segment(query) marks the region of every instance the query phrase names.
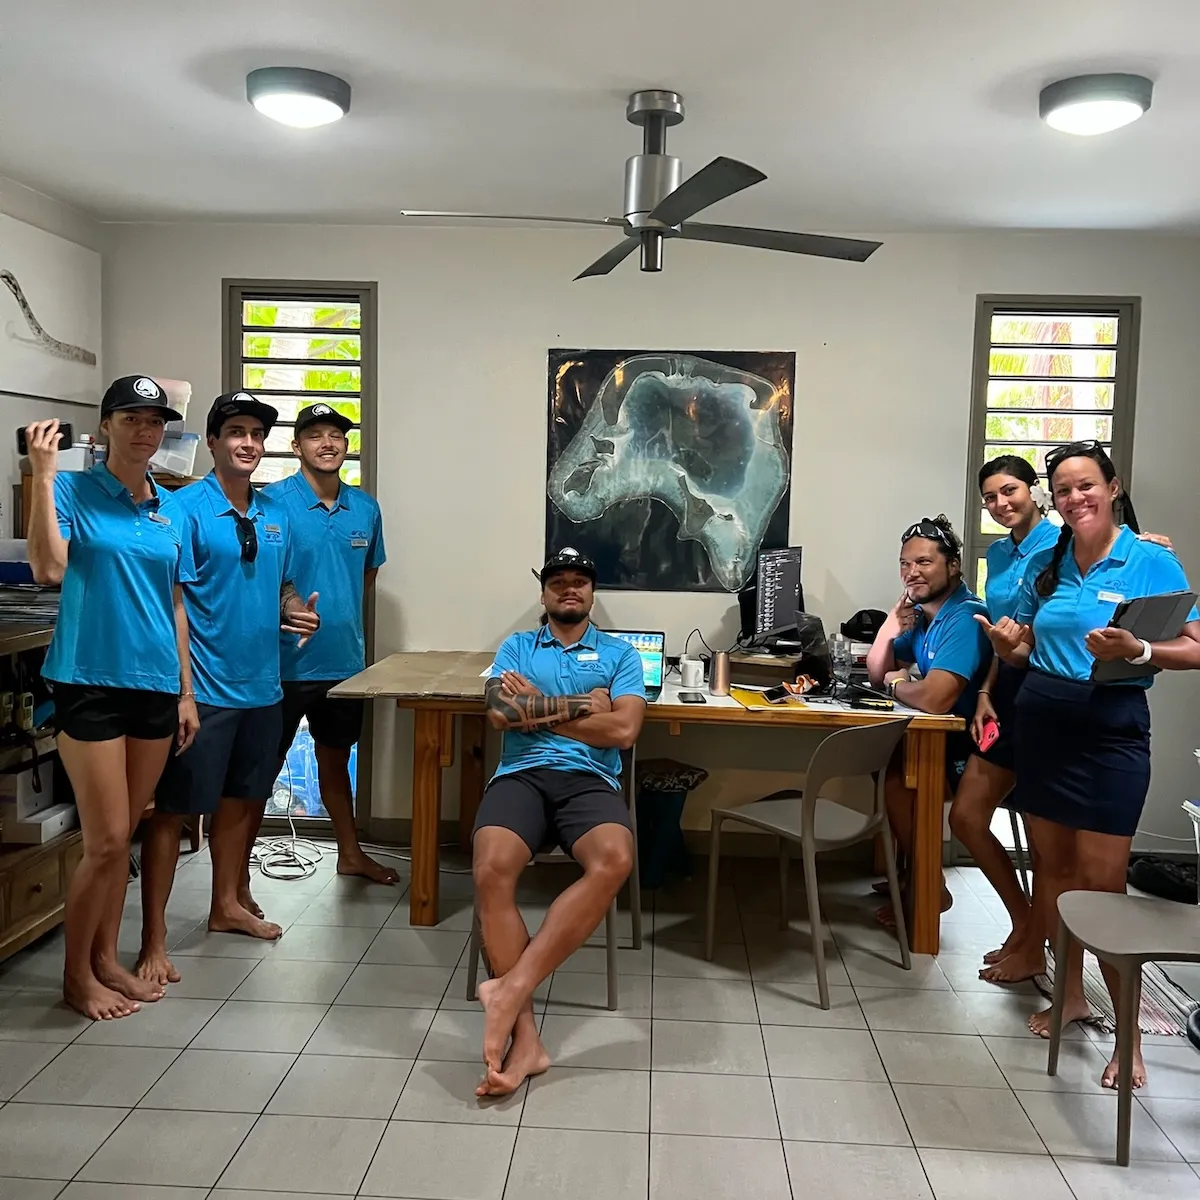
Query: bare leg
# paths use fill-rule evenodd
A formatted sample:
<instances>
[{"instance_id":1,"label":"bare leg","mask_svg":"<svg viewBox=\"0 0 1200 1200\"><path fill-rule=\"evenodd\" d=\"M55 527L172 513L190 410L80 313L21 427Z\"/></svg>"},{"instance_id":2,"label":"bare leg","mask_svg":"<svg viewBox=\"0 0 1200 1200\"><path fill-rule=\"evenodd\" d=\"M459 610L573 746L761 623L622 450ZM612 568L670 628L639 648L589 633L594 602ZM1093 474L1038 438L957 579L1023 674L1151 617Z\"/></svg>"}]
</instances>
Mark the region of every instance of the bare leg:
<instances>
[{"instance_id":1,"label":"bare leg","mask_svg":"<svg viewBox=\"0 0 1200 1200\"><path fill-rule=\"evenodd\" d=\"M250 880L250 863L265 811L266 801L239 801L238 803L256 811L256 815L247 815L246 830L246 842L244 848L242 878L238 888L237 901L240 906L260 920L264 918L264 910L255 901L251 893Z\"/></svg>"},{"instance_id":2,"label":"bare leg","mask_svg":"<svg viewBox=\"0 0 1200 1200\"><path fill-rule=\"evenodd\" d=\"M885 797L891 829L901 855L906 859L911 859L915 818L916 793L905 785L901 767L894 757L885 777ZM892 908L889 903L876 911L876 920L886 928L894 929L896 922ZM953 905L953 896L945 885L943 873L942 912L948 911ZM909 885L907 878L902 877L902 884L906 897L906 909L912 907L908 897Z\"/></svg>"},{"instance_id":3,"label":"bare leg","mask_svg":"<svg viewBox=\"0 0 1200 1200\"><path fill-rule=\"evenodd\" d=\"M93 967L93 951L102 922L112 909L114 894L123 895L127 880L130 830L125 768L125 738L99 742L82 742L60 733L56 743L75 795L83 837L83 856L72 877L66 898L65 927L64 1000L93 1021L123 1017L139 1010L139 1004L102 982Z\"/></svg>"},{"instance_id":4,"label":"bare leg","mask_svg":"<svg viewBox=\"0 0 1200 1200\"><path fill-rule=\"evenodd\" d=\"M498 827L486 827L479 830L474 839L474 871L477 903L484 944L492 978L502 978L514 967L529 943L529 936L515 899L517 882L530 857L529 849L521 838L510 830ZM489 1062L485 1077L476 1090L478 1096L510 1094L528 1076L542 1072L550 1066L550 1060L538 1034L531 995L519 1012L513 1026L511 1048L501 1061Z\"/></svg>"},{"instance_id":5,"label":"bare leg","mask_svg":"<svg viewBox=\"0 0 1200 1200\"><path fill-rule=\"evenodd\" d=\"M96 976L106 985L135 1000L152 1003L162 997L166 980L150 979L132 974L120 961L118 951L119 929L127 887L113 892L113 901L103 916L93 948L93 966ZM137 827L151 799L169 753L172 739L168 738L152 740L127 738L125 743L129 830L131 834Z\"/></svg>"},{"instance_id":6,"label":"bare leg","mask_svg":"<svg viewBox=\"0 0 1200 1200\"><path fill-rule=\"evenodd\" d=\"M577 840L570 850L585 874L559 895L550 908L540 928L511 969L500 978L490 980L479 986L480 999L485 1009L484 1057L489 1067L489 1084L497 1061L522 1009L530 1002L534 989L584 943L602 920L618 890L627 879L632 868L632 837L628 828L614 823L595 827Z\"/></svg>"},{"instance_id":7,"label":"bare leg","mask_svg":"<svg viewBox=\"0 0 1200 1200\"><path fill-rule=\"evenodd\" d=\"M262 817L263 805L258 802L223 797L212 823L210 842L213 867L212 897L208 927L213 932L238 932L266 940L275 940L282 934L281 927L256 917L239 902L239 890L245 878L249 848L253 843Z\"/></svg>"},{"instance_id":8,"label":"bare leg","mask_svg":"<svg viewBox=\"0 0 1200 1200\"><path fill-rule=\"evenodd\" d=\"M352 790L349 775L350 750L330 747L317 743L315 748L321 797L332 824L338 848L337 872L342 875L360 876L381 884L395 884L399 878L396 871L373 860L364 853L360 845L354 819Z\"/></svg>"},{"instance_id":9,"label":"bare leg","mask_svg":"<svg viewBox=\"0 0 1200 1200\"><path fill-rule=\"evenodd\" d=\"M142 841L141 870L141 886L143 915L141 948L134 972L141 979L161 986L180 981L180 975L168 958L166 950L167 925L166 910L174 879L185 816L156 811L150 819Z\"/></svg>"}]
</instances>

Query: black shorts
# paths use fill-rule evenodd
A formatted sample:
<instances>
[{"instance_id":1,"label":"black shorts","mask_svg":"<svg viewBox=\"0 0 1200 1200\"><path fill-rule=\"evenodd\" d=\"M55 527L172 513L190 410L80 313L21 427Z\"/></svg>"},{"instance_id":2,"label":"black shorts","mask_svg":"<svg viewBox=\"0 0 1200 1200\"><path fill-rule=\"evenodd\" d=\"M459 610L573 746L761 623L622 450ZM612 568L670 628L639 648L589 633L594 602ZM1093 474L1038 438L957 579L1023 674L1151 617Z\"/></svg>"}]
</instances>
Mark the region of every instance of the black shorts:
<instances>
[{"instance_id":1,"label":"black shorts","mask_svg":"<svg viewBox=\"0 0 1200 1200\"><path fill-rule=\"evenodd\" d=\"M331 698L326 694L341 681L283 681L283 725L279 753L279 759L285 758L302 719L307 717L309 730L315 743L325 747L347 751L360 740L364 715L364 700Z\"/></svg>"},{"instance_id":2,"label":"black shorts","mask_svg":"<svg viewBox=\"0 0 1200 1200\"><path fill-rule=\"evenodd\" d=\"M952 797L956 792L974 745L969 733L965 731L956 731L946 734L945 757L945 769L948 795Z\"/></svg>"},{"instance_id":3,"label":"black shorts","mask_svg":"<svg viewBox=\"0 0 1200 1200\"><path fill-rule=\"evenodd\" d=\"M569 854L578 839L600 825L617 824L630 828L628 808L622 794L593 772L536 768L493 778L486 789L476 816L475 832L486 827L505 827L520 836L533 855L557 844Z\"/></svg>"},{"instance_id":4,"label":"black shorts","mask_svg":"<svg viewBox=\"0 0 1200 1200\"><path fill-rule=\"evenodd\" d=\"M188 750L169 759L156 792L156 810L173 815L212 814L222 798L261 802L269 799L278 771L277 750L280 738L282 702L270 706L247 709L234 709L204 705L198 706L201 725L195 740Z\"/></svg>"},{"instance_id":5,"label":"black shorts","mask_svg":"<svg viewBox=\"0 0 1200 1200\"><path fill-rule=\"evenodd\" d=\"M159 740L174 736L178 729L178 698L176 694L133 689L51 682L56 730L78 741L99 742L125 737L146 740Z\"/></svg>"}]
</instances>

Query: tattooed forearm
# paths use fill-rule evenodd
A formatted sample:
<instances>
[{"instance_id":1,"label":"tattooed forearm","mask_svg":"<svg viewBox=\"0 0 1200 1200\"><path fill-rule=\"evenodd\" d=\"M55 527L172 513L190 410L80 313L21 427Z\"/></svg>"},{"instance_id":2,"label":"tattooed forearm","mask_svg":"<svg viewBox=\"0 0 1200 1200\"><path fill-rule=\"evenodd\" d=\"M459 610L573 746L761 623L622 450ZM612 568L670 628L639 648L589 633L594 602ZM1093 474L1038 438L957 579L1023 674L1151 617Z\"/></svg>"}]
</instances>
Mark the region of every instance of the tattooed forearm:
<instances>
[{"instance_id":1,"label":"tattooed forearm","mask_svg":"<svg viewBox=\"0 0 1200 1200\"><path fill-rule=\"evenodd\" d=\"M529 731L548 728L588 715L593 707L590 695L568 695L552 696L523 694L515 695L505 690L499 677L488 680L485 686L485 701L490 723L496 728Z\"/></svg>"}]
</instances>

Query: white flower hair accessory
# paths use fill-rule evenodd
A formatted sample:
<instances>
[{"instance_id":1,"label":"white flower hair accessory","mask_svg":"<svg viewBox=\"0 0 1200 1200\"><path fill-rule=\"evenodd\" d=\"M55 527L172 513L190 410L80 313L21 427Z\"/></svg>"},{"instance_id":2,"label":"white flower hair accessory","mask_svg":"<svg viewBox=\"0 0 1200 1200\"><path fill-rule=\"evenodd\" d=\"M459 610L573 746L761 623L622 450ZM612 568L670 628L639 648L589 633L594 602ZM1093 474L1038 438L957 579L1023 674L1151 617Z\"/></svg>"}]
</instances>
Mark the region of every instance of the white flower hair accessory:
<instances>
[{"instance_id":1,"label":"white flower hair accessory","mask_svg":"<svg viewBox=\"0 0 1200 1200\"><path fill-rule=\"evenodd\" d=\"M1040 482L1034 484L1030 489L1031 497L1042 512L1048 512L1052 505L1051 497Z\"/></svg>"}]
</instances>

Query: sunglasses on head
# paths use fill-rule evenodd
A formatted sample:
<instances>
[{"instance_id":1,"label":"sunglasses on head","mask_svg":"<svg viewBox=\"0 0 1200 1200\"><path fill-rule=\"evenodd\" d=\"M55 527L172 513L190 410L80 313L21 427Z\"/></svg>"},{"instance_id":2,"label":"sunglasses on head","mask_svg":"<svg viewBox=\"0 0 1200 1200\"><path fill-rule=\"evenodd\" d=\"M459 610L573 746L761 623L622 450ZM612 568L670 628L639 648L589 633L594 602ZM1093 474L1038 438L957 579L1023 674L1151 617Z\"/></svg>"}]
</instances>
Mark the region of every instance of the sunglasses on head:
<instances>
[{"instance_id":1,"label":"sunglasses on head","mask_svg":"<svg viewBox=\"0 0 1200 1200\"><path fill-rule=\"evenodd\" d=\"M241 557L243 562L252 563L256 560L258 549L258 542L255 523L254 519L235 514L238 540L241 548Z\"/></svg>"},{"instance_id":2,"label":"sunglasses on head","mask_svg":"<svg viewBox=\"0 0 1200 1200\"><path fill-rule=\"evenodd\" d=\"M1096 439L1082 439L1054 447L1047 452L1045 458L1048 475L1052 474L1055 467L1067 458L1079 456L1093 457L1097 452L1107 460L1107 454L1102 443Z\"/></svg>"},{"instance_id":3,"label":"sunglasses on head","mask_svg":"<svg viewBox=\"0 0 1200 1200\"><path fill-rule=\"evenodd\" d=\"M902 544L915 537L920 537L939 542L957 555L958 548L954 541L944 528L927 518L923 518L909 527L903 534L901 540Z\"/></svg>"}]
</instances>

